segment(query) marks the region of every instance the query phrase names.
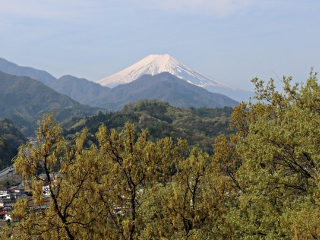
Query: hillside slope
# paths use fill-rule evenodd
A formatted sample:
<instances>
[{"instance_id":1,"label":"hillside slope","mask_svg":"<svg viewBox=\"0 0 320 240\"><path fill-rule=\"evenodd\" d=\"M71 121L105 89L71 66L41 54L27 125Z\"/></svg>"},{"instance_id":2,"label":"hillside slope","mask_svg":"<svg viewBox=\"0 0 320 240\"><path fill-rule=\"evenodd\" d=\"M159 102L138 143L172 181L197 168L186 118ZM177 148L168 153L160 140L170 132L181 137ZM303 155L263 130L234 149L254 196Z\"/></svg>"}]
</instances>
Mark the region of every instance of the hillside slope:
<instances>
[{"instance_id":1,"label":"hillside slope","mask_svg":"<svg viewBox=\"0 0 320 240\"><path fill-rule=\"evenodd\" d=\"M12 121L8 119L3 119L5 120L0 121L0 136L1 136L5 139L11 144L15 147L18 148L21 144L25 144L28 140L27 139L24 135L19 129L15 127Z\"/></svg>"},{"instance_id":2,"label":"hillside slope","mask_svg":"<svg viewBox=\"0 0 320 240\"><path fill-rule=\"evenodd\" d=\"M88 103L89 105L96 106L114 111L121 110L124 105L130 102L134 102L143 99L156 99L167 102L171 105L177 107L222 107L226 106L233 107L239 103L226 96L216 93L212 93L202 88L187 82L166 72L152 76L150 75L144 75L135 81L115 87L89 102Z\"/></svg>"},{"instance_id":3,"label":"hillside slope","mask_svg":"<svg viewBox=\"0 0 320 240\"><path fill-rule=\"evenodd\" d=\"M38 81L27 77L20 77L0 72L0 118L7 118L12 120L16 127L17 127L26 135L32 135L36 127L37 120L42 119L43 114L46 113L55 112L58 120L63 121L73 116L90 116L96 113L99 109L83 105L68 97L55 91Z\"/></svg>"},{"instance_id":4,"label":"hillside slope","mask_svg":"<svg viewBox=\"0 0 320 240\"><path fill-rule=\"evenodd\" d=\"M66 75L58 79L50 85L49 86L56 91L60 93L65 94L71 98L83 104L87 104L95 98L100 95L109 91L109 87L103 87L99 84L93 82L83 78L78 78L70 75Z\"/></svg>"},{"instance_id":5,"label":"hillside slope","mask_svg":"<svg viewBox=\"0 0 320 240\"><path fill-rule=\"evenodd\" d=\"M1 136L0 137L0 170L1 170L11 165L12 163L12 159L18 152L17 148L16 148L5 139Z\"/></svg>"},{"instance_id":6,"label":"hillside slope","mask_svg":"<svg viewBox=\"0 0 320 240\"><path fill-rule=\"evenodd\" d=\"M0 122L0 170L9 166L12 164L12 158L17 154L19 146L26 143L27 142L27 138L19 131L9 119L5 119L1 121Z\"/></svg>"},{"instance_id":7,"label":"hillside slope","mask_svg":"<svg viewBox=\"0 0 320 240\"><path fill-rule=\"evenodd\" d=\"M0 71L9 74L17 76L27 76L33 79L34 79L38 80L47 85L49 85L53 83L56 79L56 78L52 76L52 75L45 71L36 69L31 67L26 67L18 66L17 64L10 62L3 58L0 58Z\"/></svg>"},{"instance_id":8,"label":"hillside slope","mask_svg":"<svg viewBox=\"0 0 320 240\"><path fill-rule=\"evenodd\" d=\"M121 131L126 122L133 123L138 131L142 129L147 129L149 133L148 138L153 141L166 137L172 137L175 142L179 138L187 140L190 146L197 146L212 154L212 145L216 137L222 133L228 135L234 132L229 129L230 119L233 109L229 107L219 108L180 108L171 106L167 103L157 100L151 100L143 99L131 104L125 105L121 111L113 113L112 112L104 114L103 113L87 118L74 118L64 122L62 126L66 129L65 136L73 140L73 134L80 131L84 127L88 128L89 134L88 141L95 141L94 134L98 131L99 125L104 124L109 129L114 128Z\"/></svg>"}]
</instances>

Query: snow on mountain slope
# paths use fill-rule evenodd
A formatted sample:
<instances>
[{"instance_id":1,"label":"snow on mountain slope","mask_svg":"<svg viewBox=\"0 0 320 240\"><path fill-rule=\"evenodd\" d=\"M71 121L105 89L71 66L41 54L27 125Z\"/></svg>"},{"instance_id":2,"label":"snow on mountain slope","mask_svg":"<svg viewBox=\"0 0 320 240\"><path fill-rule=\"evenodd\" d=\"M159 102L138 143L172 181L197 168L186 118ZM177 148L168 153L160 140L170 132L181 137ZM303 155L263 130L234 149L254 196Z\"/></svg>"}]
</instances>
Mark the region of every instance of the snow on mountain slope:
<instances>
[{"instance_id":1,"label":"snow on mountain slope","mask_svg":"<svg viewBox=\"0 0 320 240\"><path fill-rule=\"evenodd\" d=\"M198 86L203 87L207 85L219 86L224 87L231 87L227 85L222 83L221 83L194 70L179 61L171 56L167 54L163 55L150 55L141 60L133 65L117 73L105 78L97 82L103 86L113 87L117 85L131 82L135 80L141 76L146 74L155 75L164 72L168 72L178 77Z\"/></svg>"},{"instance_id":2,"label":"snow on mountain slope","mask_svg":"<svg viewBox=\"0 0 320 240\"><path fill-rule=\"evenodd\" d=\"M190 83L206 89L212 92L224 94L238 101L248 100L252 93L248 91L244 91L230 86L213 79L187 66L168 54L162 55L150 55L129 67L117 73L96 82L103 86L114 87L120 84L125 84L131 82L135 80L141 76L146 74L155 75L164 72L168 72L175 76L185 80Z\"/></svg>"}]
</instances>

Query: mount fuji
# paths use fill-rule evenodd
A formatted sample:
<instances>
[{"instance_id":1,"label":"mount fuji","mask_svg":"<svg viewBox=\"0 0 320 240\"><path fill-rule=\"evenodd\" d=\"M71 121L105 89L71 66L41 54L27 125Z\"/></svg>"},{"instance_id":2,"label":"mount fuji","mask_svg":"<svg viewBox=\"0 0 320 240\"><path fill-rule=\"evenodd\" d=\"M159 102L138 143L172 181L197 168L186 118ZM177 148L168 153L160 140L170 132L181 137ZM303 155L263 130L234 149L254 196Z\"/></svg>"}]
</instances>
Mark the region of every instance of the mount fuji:
<instances>
[{"instance_id":1,"label":"mount fuji","mask_svg":"<svg viewBox=\"0 0 320 240\"><path fill-rule=\"evenodd\" d=\"M148 74L152 76L163 72L168 72L173 75L190 83L206 89L211 92L223 94L235 100L240 101L248 101L249 97L253 97L253 93L249 91L239 89L220 82L201 73L187 66L173 57L167 54L162 55L150 55L146 57L129 67L119 72L108 77L102 79L96 82L103 86L114 87L120 84L125 84L134 81L143 75Z\"/></svg>"}]
</instances>

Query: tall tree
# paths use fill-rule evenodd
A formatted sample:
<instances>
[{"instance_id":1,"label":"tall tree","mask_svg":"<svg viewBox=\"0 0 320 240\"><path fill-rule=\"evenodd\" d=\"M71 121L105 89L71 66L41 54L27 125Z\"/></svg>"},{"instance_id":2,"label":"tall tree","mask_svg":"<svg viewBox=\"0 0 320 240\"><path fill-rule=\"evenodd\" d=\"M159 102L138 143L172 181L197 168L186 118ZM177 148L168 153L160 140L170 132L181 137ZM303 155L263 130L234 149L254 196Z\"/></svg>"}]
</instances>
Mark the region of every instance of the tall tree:
<instances>
[{"instance_id":1,"label":"tall tree","mask_svg":"<svg viewBox=\"0 0 320 240\"><path fill-rule=\"evenodd\" d=\"M141 225L142 229L140 239L209 239L221 237L223 236L218 229L223 220L223 215L226 210L225 202L227 197L228 187L227 183L216 170L211 157L206 153L202 153L198 149L194 148L186 158L177 162L177 172L173 177L171 181L165 185L160 184L148 190L142 199L144 204L139 210L143 218Z\"/></svg>"},{"instance_id":2,"label":"tall tree","mask_svg":"<svg viewBox=\"0 0 320 240\"><path fill-rule=\"evenodd\" d=\"M311 72L310 77L305 83L290 85L291 78L283 78L284 88L283 92L277 92L272 79L266 86L258 79L253 79L257 93L257 99L264 101L254 104L247 105L243 103L236 107L233 116L234 125L239 131L235 138L237 143L232 156L237 156L237 161L242 163L237 171L234 179L237 187L238 199L235 204L236 208L229 208L229 220L237 234L237 238L264 238L283 239L294 238L299 239L305 237L309 239L315 236L319 237L319 229L314 229L316 219L318 222L319 203L316 196L319 191L318 180L320 149L319 131L320 127L319 104L320 89L318 85L316 75ZM222 161L224 152L228 153L229 147L224 150L217 149L216 154ZM304 217L310 225L306 224L301 221ZM295 215L300 216L296 220L292 219Z\"/></svg>"},{"instance_id":3,"label":"tall tree","mask_svg":"<svg viewBox=\"0 0 320 240\"><path fill-rule=\"evenodd\" d=\"M83 150L83 145L86 135L85 129L78 135L74 145L70 146L67 144L61 135L61 129L58 124L54 119L53 115L46 114L43 121L40 122L37 134L38 146L33 146L29 143L21 147L14 164L17 172L21 174L26 183L32 190L33 196L32 198L33 202L32 207L26 198L20 201L15 205L12 217L20 220L18 230L17 239L39 239L43 238L48 239L59 239L63 238L72 239L88 238L91 234L92 228L92 224L96 218L93 209L91 194L88 190L93 178L91 174L97 168L97 161L96 157L98 149L94 146L87 150ZM50 201L47 207L45 204L45 198L42 194L44 185L47 185L50 193ZM39 171L43 174L38 176ZM59 172L55 172L59 168Z\"/></svg>"},{"instance_id":4,"label":"tall tree","mask_svg":"<svg viewBox=\"0 0 320 240\"><path fill-rule=\"evenodd\" d=\"M38 145L33 146L29 143L21 147L18 156L15 160L16 171L21 174L26 183L33 191L33 206L25 199L21 200L15 205L12 217L19 220L18 230L14 231L16 239L59 239L63 238L70 239L133 239L137 237L139 228L138 227L141 217L138 210L143 203L140 199L144 192L158 183L165 184L170 181L176 170L175 163L184 156L186 145L174 146L172 140L167 138L154 143L148 140L146 130L136 137L133 125L126 124L125 128L120 134L114 130L107 130L105 126L101 126L96 136L99 142L99 146L92 145L87 149L83 148L87 133L86 129L78 134L73 144L67 143L61 135L61 128L52 115L45 115L44 120L40 122L37 134ZM47 183L51 197L48 207L45 207L45 199L42 193ZM38 176L39 171L43 173Z\"/></svg>"}]
</instances>

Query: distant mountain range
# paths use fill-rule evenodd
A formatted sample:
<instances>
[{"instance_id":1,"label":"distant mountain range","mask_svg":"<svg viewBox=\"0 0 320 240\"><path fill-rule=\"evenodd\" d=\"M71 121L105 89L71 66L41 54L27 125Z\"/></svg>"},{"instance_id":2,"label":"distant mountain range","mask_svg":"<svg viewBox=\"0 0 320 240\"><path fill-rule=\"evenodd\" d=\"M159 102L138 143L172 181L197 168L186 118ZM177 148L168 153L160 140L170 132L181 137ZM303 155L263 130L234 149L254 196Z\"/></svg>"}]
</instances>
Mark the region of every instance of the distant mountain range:
<instances>
[{"instance_id":1,"label":"distant mountain range","mask_svg":"<svg viewBox=\"0 0 320 240\"><path fill-rule=\"evenodd\" d=\"M121 109L124 104L146 98L167 101L170 105L180 107L210 107L233 106L238 103L231 99L242 99L247 100L252 93L248 91L243 91L229 86L206 76L188 67L172 57L167 55L151 55L128 68L118 73L99 81L100 84L85 79L67 75L57 79L47 72L28 67L21 67L4 59L0 59L0 70L13 75L20 76L28 76L40 81L56 91L66 95L82 104L103 108L107 110L116 111ZM223 92L228 92L225 97ZM105 86L110 86L115 88L109 88ZM210 88L210 91L205 90ZM105 85L104 87L99 84Z\"/></svg>"},{"instance_id":2,"label":"distant mountain range","mask_svg":"<svg viewBox=\"0 0 320 240\"><path fill-rule=\"evenodd\" d=\"M18 127L24 134L28 136L33 134L36 127L37 120L42 119L43 113L55 112L57 120L63 121L73 116L90 116L98 113L99 109L88 106L84 106L67 96L59 93L53 90L39 81L32 79L29 77L24 77L16 76L0 72L0 118L8 118L12 120L16 127Z\"/></svg>"},{"instance_id":3,"label":"distant mountain range","mask_svg":"<svg viewBox=\"0 0 320 240\"><path fill-rule=\"evenodd\" d=\"M216 93L212 93L203 88L191 84L167 72L164 72L153 76L149 75L143 75L136 80L126 84L122 84L117 86L102 94L98 97L87 103L87 104L115 111L121 110L123 105L129 102L134 102L143 99L156 99L167 102L171 105L177 107L225 107L223 106L233 107L239 103L224 95Z\"/></svg>"},{"instance_id":4,"label":"distant mountain range","mask_svg":"<svg viewBox=\"0 0 320 240\"><path fill-rule=\"evenodd\" d=\"M121 110L126 103L133 102L143 99L156 99L164 101L175 107L222 107L227 106L232 107L239 103L221 94L212 93L202 88L189 83L168 73L165 72L154 76L148 75L143 75L135 81L125 84L121 84L113 88L103 87L97 83L91 82L85 79L81 79L71 76L64 76L54 82L50 87L59 92L67 95L80 103L105 109L113 111Z\"/></svg>"},{"instance_id":5,"label":"distant mountain range","mask_svg":"<svg viewBox=\"0 0 320 240\"><path fill-rule=\"evenodd\" d=\"M20 76L27 76L33 79L35 79L49 86L51 84L56 80L56 78L52 76L52 75L45 71L35 69L30 67L26 67L18 66L17 64L7 61L6 59L0 58L0 71L6 73L13 75Z\"/></svg>"},{"instance_id":6,"label":"distant mountain range","mask_svg":"<svg viewBox=\"0 0 320 240\"><path fill-rule=\"evenodd\" d=\"M103 87L99 84L88 80L83 78L77 78L73 76L69 75L66 75L62 77L53 82L49 86L56 91L60 93L65 94L71 98L79 102L79 103L86 104L93 106L98 106L90 104L93 100L101 95L103 95L109 91L110 89L107 87Z\"/></svg>"}]
</instances>

